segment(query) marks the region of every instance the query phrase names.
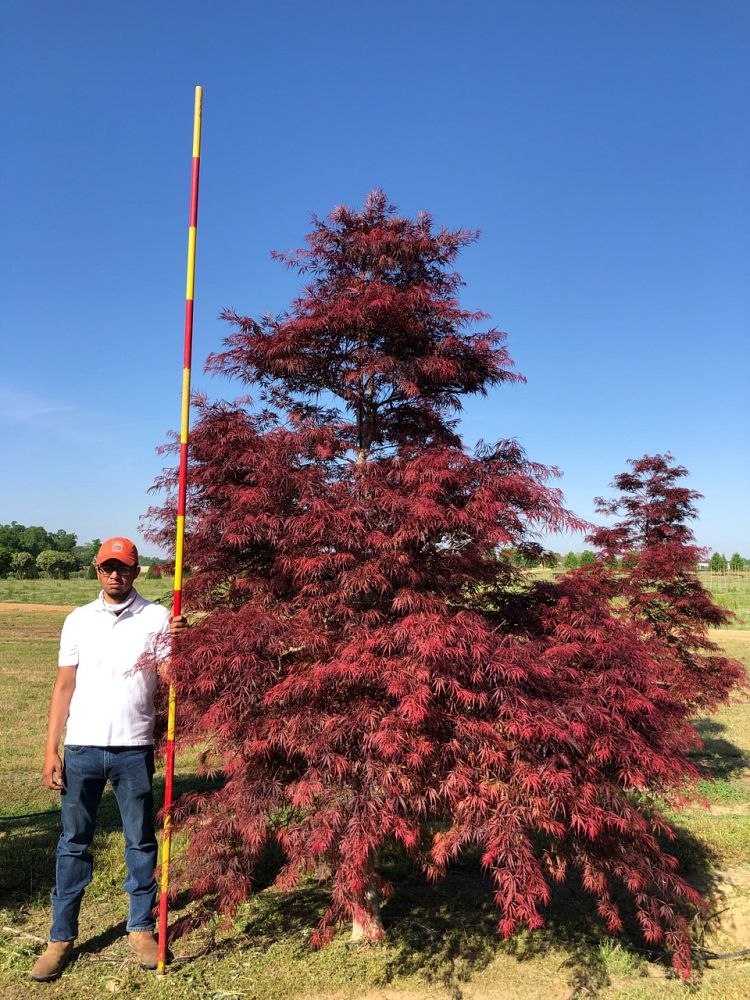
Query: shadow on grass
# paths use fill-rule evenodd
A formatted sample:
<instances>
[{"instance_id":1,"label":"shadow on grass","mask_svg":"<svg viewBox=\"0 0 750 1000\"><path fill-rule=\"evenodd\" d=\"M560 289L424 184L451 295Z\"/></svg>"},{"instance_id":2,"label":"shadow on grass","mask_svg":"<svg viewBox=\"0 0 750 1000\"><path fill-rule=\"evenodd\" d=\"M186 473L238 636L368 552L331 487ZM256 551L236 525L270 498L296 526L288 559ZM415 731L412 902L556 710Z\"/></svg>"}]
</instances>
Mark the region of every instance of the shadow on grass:
<instances>
[{"instance_id":1,"label":"shadow on grass","mask_svg":"<svg viewBox=\"0 0 750 1000\"><path fill-rule=\"evenodd\" d=\"M378 869L393 882L394 893L382 908L387 937L378 961L384 985L414 975L460 998L463 984L486 968L499 955L511 956L519 965L555 956L560 977L568 979L571 996L595 996L611 982L606 950L612 939L596 914L595 903L574 875L562 886L553 886L551 902L545 913L546 926L538 932L519 931L507 941L499 937L491 882L481 872L477 853L467 853L442 882L428 884L408 857L396 850L384 851ZM328 888L315 883L290 892L259 891L240 909L229 934L211 942L209 951L214 957L240 949L244 954L261 953L276 945L283 945L286 961L309 961L309 937L328 902ZM3 906L25 904L51 888L54 874L54 851L58 830L54 817L44 817L37 825L29 824L0 838L0 878L9 889L2 899ZM687 830L673 822L678 841L664 847L678 858L685 878L721 907L716 854ZM622 891L615 895L626 926L618 943L635 965L645 956L670 968L669 956L652 951L644 942L629 897ZM124 928L121 924L103 928L85 943L84 952L97 952L121 938ZM271 848L259 871L259 889L271 885L283 858ZM102 804L101 830L119 828L116 803L109 791ZM197 786L197 782L182 778L176 785L178 793ZM187 897L174 902L174 915L188 903ZM28 892L30 871L35 891Z\"/></svg>"},{"instance_id":2,"label":"shadow on grass","mask_svg":"<svg viewBox=\"0 0 750 1000\"><path fill-rule=\"evenodd\" d=\"M484 969L501 953L513 958L520 964L549 957L551 950L563 947L569 953L564 965L571 969L571 995L594 995L609 982L606 964L596 945L606 936L596 918L594 904L573 877L555 889L545 915L546 927L537 933L521 930L505 941L497 930L498 912L494 904L491 882L478 871L453 872L438 886L412 882L405 893L400 886L387 908L388 933L393 954L389 970L393 978L418 973L460 998L462 984ZM634 943L628 933L622 943L626 949Z\"/></svg>"},{"instance_id":3,"label":"shadow on grass","mask_svg":"<svg viewBox=\"0 0 750 1000\"><path fill-rule=\"evenodd\" d=\"M727 779L747 768L750 762L744 751L721 735L726 732L726 727L714 719L700 719L693 723L704 744L703 749L691 752L690 756L706 775L715 779Z\"/></svg>"},{"instance_id":4,"label":"shadow on grass","mask_svg":"<svg viewBox=\"0 0 750 1000\"><path fill-rule=\"evenodd\" d=\"M0 907L11 908L43 901L46 906L55 878L55 853L60 831L60 814L58 809L25 816L0 818ZM122 829L118 807L112 789L107 785L97 815L97 834L105 834ZM216 784L199 780L189 775L176 775L174 782L174 798L187 791L203 790ZM154 780L154 801L158 804L164 801L164 777L158 774Z\"/></svg>"},{"instance_id":5,"label":"shadow on grass","mask_svg":"<svg viewBox=\"0 0 750 1000\"><path fill-rule=\"evenodd\" d=\"M490 880L481 873L478 855L465 856L441 883L428 883L406 856L395 850L384 855L378 869L394 883L394 893L382 908L386 937L379 963L383 986L413 975L460 998L463 985L503 954L520 964L552 958L557 971L569 981L570 997L596 996L610 983L612 939L596 913L596 905L575 874L563 885L553 887L551 901L545 913L545 928L536 932L521 930L505 941L497 931L498 916ZM244 954L261 954L274 945L284 945L285 960L305 962L309 959L309 938L329 900L326 889L316 884L292 892L260 891L240 910L229 936L211 943L211 954L228 954L239 947ZM716 856L689 832L676 826L677 840L667 848L681 860L690 882L716 898ZM617 940L625 961L635 969L646 959L662 964L666 976L672 975L670 956L645 944L629 895L613 889L626 928ZM694 979L700 981L702 970L698 960Z\"/></svg>"},{"instance_id":6,"label":"shadow on grass","mask_svg":"<svg viewBox=\"0 0 750 1000\"><path fill-rule=\"evenodd\" d=\"M54 853L59 834L59 812L48 815L43 814L36 819L30 817L3 821L0 832L0 907L11 909L23 904L33 903L44 896L46 903L54 880Z\"/></svg>"},{"instance_id":7,"label":"shadow on grass","mask_svg":"<svg viewBox=\"0 0 750 1000\"><path fill-rule=\"evenodd\" d=\"M127 933L127 922L122 920L104 929L94 936L88 938L76 948L76 955L87 954L96 954L108 947L120 942Z\"/></svg>"},{"instance_id":8,"label":"shadow on grass","mask_svg":"<svg viewBox=\"0 0 750 1000\"><path fill-rule=\"evenodd\" d=\"M546 927L536 932L520 930L507 940L502 940L497 929L499 914L494 903L492 884L481 872L477 858L467 858L462 866L438 884L428 884L414 876L395 886L394 895L383 910L392 957L388 967L393 978L417 973L460 996L460 984L487 967L498 954L512 956L519 964L548 957L551 950L562 948L569 954L560 967L569 970L571 996L595 996L611 982L607 955L613 941L597 914L595 901L585 890L575 872L561 886L552 886L552 898L544 914ZM715 900L719 889L716 874L717 859L713 852L686 830L674 825L677 841L663 846L681 861L681 869L690 883ZM648 946L642 936L631 897L616 885L612 890L625 926L618 940L624 954L637 966L645 957L664 966L665 974L671 974L671 956ZM697 979L701 976L700 962L696 962Z\"/></svg>"}]
</instances>

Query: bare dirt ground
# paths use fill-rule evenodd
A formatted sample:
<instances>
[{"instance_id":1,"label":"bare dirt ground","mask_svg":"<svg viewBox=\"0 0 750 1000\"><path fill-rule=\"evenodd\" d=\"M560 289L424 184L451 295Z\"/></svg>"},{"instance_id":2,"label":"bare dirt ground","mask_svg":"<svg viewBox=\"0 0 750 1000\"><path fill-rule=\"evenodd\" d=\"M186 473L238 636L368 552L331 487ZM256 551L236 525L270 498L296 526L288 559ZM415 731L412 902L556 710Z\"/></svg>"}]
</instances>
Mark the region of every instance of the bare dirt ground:
<instances>
[{"instance_id":1,"label":"bare dirt ground","mask_svg":"<svg viewBox=\"0 0 750 1000\"><path fill-rule=\"evenodd\" d=\"M712 900L715 917L709 924L709 933L712 939L712 946L734 950L750 948L750 866L745 865L727 868L717 873L717 883Z\"/></svg>"},{"instance_id":2,"label":"bare dirt ground","mask_svg":"<svg viewBox=\"0 0 750 1000\"><path fill-rule=\"evenodd\" d=\"M746 629L708 629L713 639L730 639L739 641L750 642L750 630Z\"/></svg>"},{"instance_id":3,"label":"bare dirt ground","mask_svg":"<svg viewBox=\"0 0 750 1000\"><path fill-rule=\"evenodd\" d=\"M32 603L25 602L21 603L13 602L0 602L0 612L20 612L24 611L31 612L43 612L56 613L73 611L76 605L56 605Z\"/></svg>"}]
</instances>

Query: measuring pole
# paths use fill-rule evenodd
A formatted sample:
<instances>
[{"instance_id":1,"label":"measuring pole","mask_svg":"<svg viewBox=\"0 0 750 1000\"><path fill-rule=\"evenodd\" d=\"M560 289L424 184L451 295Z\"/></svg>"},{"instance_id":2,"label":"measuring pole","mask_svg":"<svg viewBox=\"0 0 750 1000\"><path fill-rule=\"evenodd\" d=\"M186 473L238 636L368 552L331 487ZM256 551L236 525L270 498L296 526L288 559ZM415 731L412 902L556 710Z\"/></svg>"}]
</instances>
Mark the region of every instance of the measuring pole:
<instances>
[{"instance_id":1,"label":"measuring pole","mask_svg":"<svg viewBox=\"0 0 750 1000\"><path fill-rule=\"evenodd\" d=\"M180 616L182 607L182 585L187 473L194 290L196 248L203 88L197 85L195 93L192 170L188 245L181 418L174 588L172 616ZM171 810L172 806L175 748L174 744L176 701L175 685L170 682L167 733L165 786L158 935L158 959L157 972L164 974L166 964L170 849L171 845Z\"/></svg>"}]
</instances>

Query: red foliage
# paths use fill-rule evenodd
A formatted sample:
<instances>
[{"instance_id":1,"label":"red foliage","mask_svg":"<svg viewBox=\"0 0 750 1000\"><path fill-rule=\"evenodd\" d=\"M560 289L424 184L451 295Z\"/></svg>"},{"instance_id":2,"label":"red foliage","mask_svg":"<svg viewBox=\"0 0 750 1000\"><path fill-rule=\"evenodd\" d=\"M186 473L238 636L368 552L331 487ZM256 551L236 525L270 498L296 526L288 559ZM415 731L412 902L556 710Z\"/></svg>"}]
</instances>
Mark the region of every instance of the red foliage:
<instances>
[{"instance_id":1,"label":"red foliage","mask_svg":"<svg viewBox=\"0 0 750 1000\"><path fill-rule=\"evenodd\" d=\"M668 790L697 775L685 753L699 742L688 721L692 711L721 701L738 678L738 667L713 654L704 629L722 618L690 574L694 554L682 526L686 500L652 497L619 476L630 505L625 523L595 537L607 557L635 547L639 556L620 571L604 561L544 585L528 586L498 549L531 550L536 530L581 528L547 480L556 472L529 462L513 440L465 451L454 424L461 397L517 378L498 332L470 333L481 314L463 311L456 298L461 279L447 269L474 234L433 231L430 218L401 219L377 191L359 213L342 207L315 224L306 249L287 259L312 280L287 316L257 321L226 314L236 328L210 366L259 387L265 409L198 399L199 418L191 435L187 603L206 614L179 641L169 670L178 690L180 744L208 741L207 763L226 779L216 792L181 797L174 819L191 837L176 880L230 912L250 894L260 854L270 839L281 845L286 859L277 884L291 887L307 872L330 878L331 901L315 936L322 943L342 917L371 921L368 895L390 891L375 869L378 850L396 841L415 856L429 875L437 878L467 845L479 845L496 890L501 932L540 926L550 884L576 867L610 930L622 927L613 891L617 884L632 895L647 941L666 943L683 973L690 960L686 917L700 902L658 840L668 829L654 807L639 805L635 792ZM174 515L173 497L152 515L152 541L169 545ZM654 458L636 466L634 476L655 476ZM167 472L158 485L173 491L175 476Z\"/></svg>"},{"instance_id":2,"label":"red foliage","mask_svg":"<svg viewBox=\"0 0 750 1000\"><path fill-rule=\"evenodd\" d=\"M602 551L602 560L624 603L619 609L620 616L656 639L672 654L672 663L664 679L691 710L713 710L725 699L728 691L742 676L734 662L717 654L718 646L708 638L706 629L730 623L732 615L712 602L711 596L702 586L697 574L697 564L706 553L695 545L692 531L687 521L696 517L694 502L702 496L678 483L688 473L684 467L674 465L671 454L644 457L630 462L632 471L618 475L612 485L622 492L614 501L598 500L598 512L605 514L624 514L623 520L613 527L596 529L589 538ZM614 568L618 559L622 562L620 568Z\"/></svg>"}]
</instances>

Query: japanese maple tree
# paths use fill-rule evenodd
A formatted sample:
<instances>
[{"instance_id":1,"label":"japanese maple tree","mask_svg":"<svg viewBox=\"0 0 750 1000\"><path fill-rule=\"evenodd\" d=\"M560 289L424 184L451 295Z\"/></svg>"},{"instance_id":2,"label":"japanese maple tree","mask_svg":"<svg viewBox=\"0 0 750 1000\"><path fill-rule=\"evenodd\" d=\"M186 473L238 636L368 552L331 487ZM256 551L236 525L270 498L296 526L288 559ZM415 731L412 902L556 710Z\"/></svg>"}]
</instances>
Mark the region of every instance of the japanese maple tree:
<instances>
[{"instance_id":1,"label":"japanese maple tree","mask_svg":"<svg viewBox=\"0 0 750 1000\"><path fill-rule=\"evenodd\" d=\"M684 972L690 959L686 918L699 901L659 842L667 824L633 793L670 790L697 775L685 754L698 740L688 720L693 710L718 704L737 680L738 668L711 649L704 628L723 619L689 574L694 551L681 525L691 509L673 498L644 507L652 466L638 467L624 524L594 538L603 558L552 583L529 585L502 549L537 555L536 531L582 528L550 482L556 471L531 462L514 440L464 448L457 425L462 398L517 380L501 332L475 329L487 317L460 306L454 261L476 233L434 229L430 215L401 218L379 191L359 211L341 207L314 223L305 248L280 258L303 275L307 285L286 314L257 320L226 312L233 330L208 368L246 383L258 401L212 402L200 397L191 443L186 602L204 614L178 642L168 670L177 688L180 744L207 742L206 766L222 771L222 787L178 800L174 819L190 836L175 879L230 912L251 893L259 859L269 840L282 846L285 861L276 884L289 888L310 872L328 880L331 900L314 937L322 944L345 917L370 938L382 933L378 902L391 891L376 867L379 850L401 843L434 878L468 845L481 845L482 863L494 882L501 931L540 926L551 883L578 869L610 929L622 925L612 893L617 883L631 893L648 941L664 940ZM168 546L174 519L174 476L168 471L157 484L169 492L164 506L152 512L152 540ZM614 555L635 550L639 555L619 568ZM662 537L653 527L658 517L673 530Z\"/></svg>"}]
</instances>

